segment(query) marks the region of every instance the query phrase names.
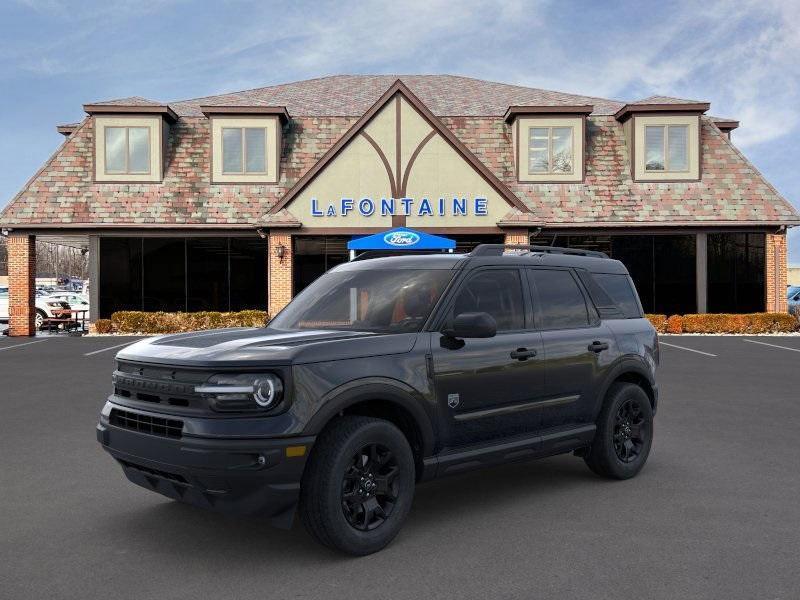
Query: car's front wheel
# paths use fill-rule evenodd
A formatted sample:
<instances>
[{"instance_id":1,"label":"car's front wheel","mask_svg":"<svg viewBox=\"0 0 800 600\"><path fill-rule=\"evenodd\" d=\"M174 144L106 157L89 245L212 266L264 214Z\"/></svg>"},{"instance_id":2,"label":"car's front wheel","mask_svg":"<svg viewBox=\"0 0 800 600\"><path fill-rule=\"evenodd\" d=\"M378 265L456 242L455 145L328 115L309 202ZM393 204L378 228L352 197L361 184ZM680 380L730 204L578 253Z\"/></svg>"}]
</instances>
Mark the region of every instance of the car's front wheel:
<instances>
[{"instance_id":1,"label":"car's front wheel","mask_svg":"<svg viewBox=\"0 0 800 600\"><path fill-rule=\"evenodd\" d=\"M415 478L414 460L409 444L402 432L388 421L364 416L343 416L329 426L317 439L301 484L300 514L309 532L319 541L328 546L353 555L366 555L382 549L397 535L410 510L414 492Z\"/></svg>"},{"instance_id":2,"label":"car's front wheel","mask_svg":"<svg viewBox=\"0 0 800 600\"><path fill-rule=\"evenodd\" d=\"M615 383L610 388L597 422L597 429L595 437L584 460L592 471L603 476L616 479L627 479L636 475L643 467L647 460L651 448L653 436L653 415L649 397L641 387L631 383Z\"/></svg>"},{"instance_id":3,"label":"car's front wheel","mask_svg":"<svg viewBox=\"0 0 800 600\"><path fill-rule=\"evenodd\" d=\"M36 309L35 314L35 326L37 330L41 329L44 323L45 317L46 319L46 314L40 309Z\"/></svg>"}]
</instances>

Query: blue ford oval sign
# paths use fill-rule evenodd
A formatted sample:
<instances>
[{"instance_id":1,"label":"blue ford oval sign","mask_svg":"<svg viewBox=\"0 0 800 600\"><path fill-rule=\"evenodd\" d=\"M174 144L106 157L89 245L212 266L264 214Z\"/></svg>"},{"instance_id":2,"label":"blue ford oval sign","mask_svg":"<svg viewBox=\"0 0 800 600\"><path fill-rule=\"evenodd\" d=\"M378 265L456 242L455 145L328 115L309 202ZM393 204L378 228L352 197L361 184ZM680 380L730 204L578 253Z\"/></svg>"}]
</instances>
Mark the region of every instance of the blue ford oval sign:
<instances>
[{"instance_id":1,"label":"blue ford oval sign","mask_svg":"<svg viewBox=\"0 0 800 600\"><path fill-rule=\"evenodd\" d=\"M420 236L416 233L409 231L394 231L386 234L383 239L386 244L396 247L407 247L416 245L420 240Z\"/></svg>"}]
</instances>

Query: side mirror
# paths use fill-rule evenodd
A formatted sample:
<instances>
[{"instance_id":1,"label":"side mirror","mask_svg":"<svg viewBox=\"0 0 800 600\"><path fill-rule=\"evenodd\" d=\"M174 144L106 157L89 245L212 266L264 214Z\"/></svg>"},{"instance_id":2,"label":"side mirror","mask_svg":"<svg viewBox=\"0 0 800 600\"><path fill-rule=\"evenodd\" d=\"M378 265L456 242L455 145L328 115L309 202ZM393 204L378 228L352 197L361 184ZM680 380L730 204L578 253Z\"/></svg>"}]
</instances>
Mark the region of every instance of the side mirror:
<instances>
[{"instance_id":1,"label":"side mirror","mask_svg":"<svg viewBox=\"0 0 800 600\"><path fill-rule=\"evenodd\" d=\"M458 315L454 318L452 326L442 331L443 335L453 338L486 338L495 337L497 330L497 325L495 319L487 313L483 312L466 312Z\"/></svg>"}]
</instances>

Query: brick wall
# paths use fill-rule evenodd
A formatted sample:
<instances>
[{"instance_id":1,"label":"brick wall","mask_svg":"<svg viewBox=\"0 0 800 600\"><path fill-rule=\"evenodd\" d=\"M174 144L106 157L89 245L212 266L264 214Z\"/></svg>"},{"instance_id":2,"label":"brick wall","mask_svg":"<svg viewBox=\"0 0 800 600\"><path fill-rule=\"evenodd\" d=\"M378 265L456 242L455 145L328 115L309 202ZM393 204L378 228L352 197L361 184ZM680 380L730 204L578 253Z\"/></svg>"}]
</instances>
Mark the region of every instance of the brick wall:
<instances>
[{"instance_id":1,"label":"brick wall","mask_svg":"<svg viewBox=\"0 0 800 600\"><path fill-rule=\"evenodd\" d=\"M271 231L269 235L268 252L268 309L270 316L274 316L291 300L293 283L292 278L292 237L290 233L279 231ZM277 257L277 249L281 244L284 248L283 260Z\"/></svg>"},{"instance_id":2,"label":"brick wall","mask_svg":"<svg viewBox=\"0 0 800 600\"><path fill-rule=\"evenodd\" d=\"M507 245L527 245L530 243L529 238L529 234L527 229L510 229L505 231L505 239L504 243Z\"/></svg>"},{"instance_id":3,"label":"brick wall","mask_svg":"<svg viewBox=\"0 0 800 600\"><path fill-rule=\"evenodd\" d=\"M35 335L35 327L34 318L36 258L35 243L35 236L12 234L8 238L9 299L9 335L14 336L28 336Z\"/></svg>"},{"instance_id":4,"label":"brick wall","mask_svg":"<svg viewBox=\"0 0 800 600\"><path fill-rule=\"evenodd\" d=\"M787 246L785 234L766 234L765 261L765 290L766 294L765 305L766 310L770 312L787 312L788 308L786 295L787 279Z\"/></svg>"}]
</instances>

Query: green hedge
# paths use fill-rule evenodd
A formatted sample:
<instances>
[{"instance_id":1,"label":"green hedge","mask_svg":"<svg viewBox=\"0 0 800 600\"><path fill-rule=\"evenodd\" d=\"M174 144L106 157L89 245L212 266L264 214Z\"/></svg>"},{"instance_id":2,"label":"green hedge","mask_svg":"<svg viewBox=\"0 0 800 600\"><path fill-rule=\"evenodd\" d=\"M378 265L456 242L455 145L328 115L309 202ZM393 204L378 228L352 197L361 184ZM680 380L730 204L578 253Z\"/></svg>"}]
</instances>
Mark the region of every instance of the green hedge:
<instances>
[{"instance_id":1,"label":"green hedge","mask_svg":"<svg viewBox=\"0 0 800 600\"><path fill-rule=\"evenodd\" d=\"M151 312L135 311L121 311L113 313L111 317L111 323L113 330L119 333L150 333L155 334L174 333L232 327L263 327L269 319L267 311L253 310L246 310L237 312L219 312L209 311L186 313Z\"/></svg>"}]
</instances>

